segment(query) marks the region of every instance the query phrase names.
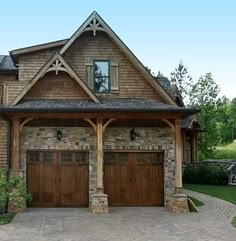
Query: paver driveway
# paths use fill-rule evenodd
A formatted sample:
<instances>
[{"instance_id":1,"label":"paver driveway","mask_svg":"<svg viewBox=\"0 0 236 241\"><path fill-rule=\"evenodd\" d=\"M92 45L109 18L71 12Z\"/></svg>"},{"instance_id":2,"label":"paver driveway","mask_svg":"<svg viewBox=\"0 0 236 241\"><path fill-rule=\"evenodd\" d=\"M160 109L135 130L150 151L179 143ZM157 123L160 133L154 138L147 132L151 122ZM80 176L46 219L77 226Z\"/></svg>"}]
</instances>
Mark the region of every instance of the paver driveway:
<instances>
[{"instance_id":1,"label":"paver driveway","mask_svg":"<svg viewBox=\"0 0 236 241\"><path fill-rule=\"evenodd\" d=\"M66 240L91 241L96 240L107 241L105 240L137 241L162 240L167 241L214 240L222 241L225 240L236 240L236 230L231 226L230 221L233 215L236 215L236 210L235 206L224 201L201 194L187 191L187 193L202 200L206 205L200 208L200 213L178 214L170 214L163 208L157 208L153 207L149 208L111 208L112 213L108 215L93 215L89 213L87 209L28 209L25 213L17 215L11 224L0 227L0 241L14 241L18 240L31 241L45 241Z\"/></svg>"}]
</instances>

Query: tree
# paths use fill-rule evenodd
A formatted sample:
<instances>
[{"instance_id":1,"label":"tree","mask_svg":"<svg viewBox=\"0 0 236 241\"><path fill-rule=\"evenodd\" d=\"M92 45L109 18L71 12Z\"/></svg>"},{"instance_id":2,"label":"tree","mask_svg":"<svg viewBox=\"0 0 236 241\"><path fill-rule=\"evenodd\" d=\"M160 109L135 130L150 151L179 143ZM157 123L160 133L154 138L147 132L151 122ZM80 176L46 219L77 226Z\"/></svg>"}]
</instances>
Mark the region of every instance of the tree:
<instances>
[{"instance_id":1,"label":"tree","mask_svg":"<svg viewBox=\"0 0 236 241\"><path fill-rule=\"evenodd\" d=\"M214 80L211 73L207 73L205 76L201 76L197 82L193 84L190 92L190 105L197 108L201 110L199 115L204 127L206 128L206 132L201 135L199 149L204 158L208 158L211 157L212 152L214 148L218 143L217 128L217 111L219 106L222 100L218 97L220 90L218 86Z\"/></svg>"},{"instance_id":2,"label":"tree","mask_svg":"<svg viewBox=\"0 0 236 241\"><path fill-rule=\"evenodd\" d=\"M182 97L186 102L186 97L190 96L189 95L190 90L192 83L192 77L189 75L187 67L184 66L181 60L177 68L172 72L171 73L171 83L176 85L177 86L180 93Z\"/></svg>"}]
</instances>

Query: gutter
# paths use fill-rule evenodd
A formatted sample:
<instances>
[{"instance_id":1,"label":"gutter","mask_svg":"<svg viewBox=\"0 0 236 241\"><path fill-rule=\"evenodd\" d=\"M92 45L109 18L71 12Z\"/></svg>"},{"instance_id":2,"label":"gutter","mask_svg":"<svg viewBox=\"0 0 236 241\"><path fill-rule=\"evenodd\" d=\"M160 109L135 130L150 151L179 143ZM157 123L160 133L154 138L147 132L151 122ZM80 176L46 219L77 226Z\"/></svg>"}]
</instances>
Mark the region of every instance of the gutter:
<instances>
[{"instance_id":1,"label":"gutter","mask_svg":"<svg viewBox=\"0 0 236 241\"><path fill-rule=\"evenodd\" d=\"M63 113L89 113L93 112L97 113L106 112L106 113L113 112L111 113L120 112L129 112L136 113L134 112L143 113L181 113L194 114L200 112L200 110L196 109L185 108L181 109L138 109L114 108L109 108L111 107L105 108L75 108L71 107L59 108L54 107L52 108L21 108L14 107L12 108L0 108L0 113L23 113L41 113L45 112L48 113L52 112Z\"/></svg>"}]
</instances>

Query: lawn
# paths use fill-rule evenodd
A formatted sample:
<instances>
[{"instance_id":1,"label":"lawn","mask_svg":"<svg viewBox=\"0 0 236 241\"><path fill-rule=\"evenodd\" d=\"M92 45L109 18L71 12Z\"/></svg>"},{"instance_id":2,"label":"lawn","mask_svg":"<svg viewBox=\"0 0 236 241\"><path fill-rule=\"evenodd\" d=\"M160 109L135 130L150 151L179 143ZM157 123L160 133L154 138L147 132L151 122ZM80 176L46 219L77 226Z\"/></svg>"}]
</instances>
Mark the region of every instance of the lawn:
<instances>
[{"instance_id":1,"label":"lawn","mask_svg":"<svg viewBox=\"0 0 236 241\"><path fill-rule=\"evenodd\" d=\"M183 188L201 193L202 193L219 198L227 201L232 203L236 205L236 186L226 186L210 185L192 184L185 184Z\"/></svg>"},{"instance_id":2,"label":"lawn","mask_svg":"<svg viewBox=\"0 0 236 241\"><path fill-rule=\"evenodd\" d=\"M212 159L236 159L236 141L235 141L232 143L224 146L218 147L217 146L216 150L214 150L212 157Z\"/></svg>"},{"instance_id":3,"label":"lawn","mask_svg":"<svg viewBox=\"0 0 236 241\"><path fill-rule=\"evenodd\" d=\"M192 200L196 207L199 207L204 205L204 203L199 200L189 196L187 197L190 198Z\"/></svg>"},{"instance_id":4,"label":"lawn","mask_svg":"<svg viewBox=\"0 0 236 241\"><path fill-rule=\"evenodd\" d=\"M15 215L15 213L5 213L7 214L0 215L0 225L2 225L7 224L11 222Z\"/></svg>"},{"instance_id":5,"label":"lawn","mask_svg":"<svg viewBox=\"0 0 236 241\"><path fill-rule=\"evenodd\" d=\"M234 217L231 223L236 229L236 217Z\"/></svg>"}]
</instances>

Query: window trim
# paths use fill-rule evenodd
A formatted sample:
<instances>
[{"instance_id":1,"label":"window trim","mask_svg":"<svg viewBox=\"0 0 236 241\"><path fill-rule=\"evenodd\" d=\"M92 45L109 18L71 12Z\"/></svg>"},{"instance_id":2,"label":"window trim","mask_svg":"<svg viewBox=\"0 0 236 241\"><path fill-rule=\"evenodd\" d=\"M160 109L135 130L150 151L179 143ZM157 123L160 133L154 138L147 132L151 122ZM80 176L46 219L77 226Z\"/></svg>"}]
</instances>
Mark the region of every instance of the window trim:
<instances>
[{"instance_id":1,"label":"window trim","mask_svg":"<svg viewBox=\"0 0 236 241\"><path fill-rule=\"evenodd\" d=\"M93 62L93 89L96 94L110 94L111 92L111 60L105 59L94 59ZM101 92L97 92L95 86L95 62L107 62L108 64L108 76L106 78L108 77L108 90L106 91Z\"/></svg>"}]
</instances>

